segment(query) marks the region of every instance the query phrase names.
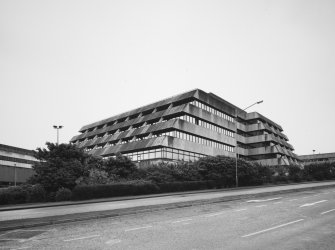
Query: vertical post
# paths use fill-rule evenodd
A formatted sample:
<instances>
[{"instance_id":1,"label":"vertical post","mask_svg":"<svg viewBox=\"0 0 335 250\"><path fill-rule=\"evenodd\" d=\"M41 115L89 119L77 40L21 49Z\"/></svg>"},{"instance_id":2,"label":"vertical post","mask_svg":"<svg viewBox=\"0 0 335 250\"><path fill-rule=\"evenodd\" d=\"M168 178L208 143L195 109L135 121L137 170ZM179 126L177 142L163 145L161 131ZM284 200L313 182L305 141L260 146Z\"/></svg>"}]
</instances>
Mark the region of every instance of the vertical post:
<instances>
[{"instance_id":1,"label":"vertical post","mask_svg":"<svg viewBox=\"0 0 335 250\"><path fill-rule=\"evenodd\" d=\"M57 145L59 145L59 127L57 130Z\"/></svg>"},{"instance_id":2,"label":"vertical post","mask_svg":"<svg viewBox=\"0 0 335 250\"><path fill-rule=\"evenodd\" d=\"M235 115L236 131L236 139L235 137L236 143L236 159L235 164L236 162L235 169L235 175L236 183L236 187L238 187L238 150L237 133L237 115L238 117L237 109L235 109ZM263 100L259 101L249 106L242 110L244 111L249 108L257 104L259 104L263 102Z\"/></svg>"},{"instance_id":3,"label":"vertical post","mask_svg":"<svg viewBox=\"0 0 335 250\"><path fill-rule=\"evenodd\" d=\"M17 182L17 175L16 168L16 164L14 164L14 186L16 186Z\"/></svg>"},{"instance_id":4,"label":"vertical post","mask_svg":"<svg viewBox=\"0 0 335 250\"><path fill-rule=\"evenodd\" d=\"M237 110L235 110L236 114L235 118L236 130L235 138L236 144L235 151L236 149L235 167L235 177L236 187L238 187L238 150L237 135Z\"/></svg>"},{"instance_id":5,"label":"vertical post","mask_svg":"<svg viewBox=\"0 0 335 250\"><path fill-rule=\"evenodd\" d=\"M60 125L58 126L54 125L53 128L57 130L57 146L59 143L59 129L60 129L64 126Z\"/></svg>"}]
</instances>

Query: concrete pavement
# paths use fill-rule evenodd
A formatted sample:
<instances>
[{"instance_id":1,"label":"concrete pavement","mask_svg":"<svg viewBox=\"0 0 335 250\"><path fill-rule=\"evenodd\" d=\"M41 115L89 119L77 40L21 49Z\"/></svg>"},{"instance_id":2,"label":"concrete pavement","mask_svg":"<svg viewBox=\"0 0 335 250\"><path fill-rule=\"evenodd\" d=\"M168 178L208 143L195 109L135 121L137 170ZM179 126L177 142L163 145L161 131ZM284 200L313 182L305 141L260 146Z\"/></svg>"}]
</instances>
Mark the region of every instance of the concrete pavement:
<instances>
[{"instance_id":1,"label":"concrete pavement","mask_svg":"<svg viewBox=\"0 0 335 250\"><path fill-rule=\"evenodd\" d=\"M160 210L161 209L169 209L179 207L185 207L202 204L215 203L250 198L255 198L265 196L271 194L281 194L322 188L335 186L335 181L326 181L328 182L306 183L294 185L286 185L243 189L223 190L215 192L183 193L176 195L170 195L155 197L144 198L128 200L122 200L103 202L84 204L61 205L53 207L42 207L5 211L0 211L0 231L29 227L47 225L92 219L109 217Z\"/></svg>"}]
</instances>

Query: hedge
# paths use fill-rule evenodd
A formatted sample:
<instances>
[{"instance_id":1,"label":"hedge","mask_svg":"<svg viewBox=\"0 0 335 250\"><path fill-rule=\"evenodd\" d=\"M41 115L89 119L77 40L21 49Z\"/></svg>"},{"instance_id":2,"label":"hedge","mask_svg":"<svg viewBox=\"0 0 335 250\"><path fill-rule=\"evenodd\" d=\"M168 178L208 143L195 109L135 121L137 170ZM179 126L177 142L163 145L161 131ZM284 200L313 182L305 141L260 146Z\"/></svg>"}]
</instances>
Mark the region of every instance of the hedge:
<instances>
[{"instance_id":1,"label":"hedge","mask_svg":"<svg viewBox=\"0 0 335 250\"><path fill-rule=\"evenodd\" d=\"M174 192L187 191L194 190L198 190L210 188L213 188L213 186L211 182L205 181L191 181L187 182L177 182L163 183L157 184L160 193Z\"/></svg>"},{"instance_id":2,"label":"hedge","mask_svg":"<svg viewBox=\"0 0 335 250\"><path fill-rule=\"evenodd\" d=\"M100 198L104 198L121 196L146 194L157 193L159 189L155 184L151 183L128 184L126 183L118 183L114 184L109 184L91 185L87 185L77 186L73 189L72 194L72 199L77 200L93 199Z\"/></svg>"},{"instance_id":3,"label":"hedge","mask_svg":"<svg viewBox=\"0 0 335 250\"><path fill-rule=\"evenodd\" d=\"M32 186L28 185L17 186L5 188L1 188L0 191L0 205L17 204L29 202L40 202L45 201L46 193L43 187L42 186L37 184Z\"/></svg>"},{"instance_id":4,"label":"hedge","mask_svg":"<svg viewBox=\"0 0 335 250\"><path fill-rule=\"evenodd\" d=\"M67 201L71 200L72 194L71 190L67 188L61 188L56 192L55 196L55 200L58 201Z\"/></svg>"},{"instance_id":5,"label":"hedge","mask_svg":"<svg viewBox=\"0 0 335 250\"><path fill-rule=\"evenodd\" d=\"M72 199L77 200L93 199L100 198L104 198L122 196L139 195L161 193L174 192L183 191L198 190L216 187L214 183L209 181L191 181L189 182L180 182L162 183L156 184L149 182L145 183L130 183L132 184L124 183L112 184L90 185L84 185L75 187L72 192Z\"/></svg>"}]
</instances>

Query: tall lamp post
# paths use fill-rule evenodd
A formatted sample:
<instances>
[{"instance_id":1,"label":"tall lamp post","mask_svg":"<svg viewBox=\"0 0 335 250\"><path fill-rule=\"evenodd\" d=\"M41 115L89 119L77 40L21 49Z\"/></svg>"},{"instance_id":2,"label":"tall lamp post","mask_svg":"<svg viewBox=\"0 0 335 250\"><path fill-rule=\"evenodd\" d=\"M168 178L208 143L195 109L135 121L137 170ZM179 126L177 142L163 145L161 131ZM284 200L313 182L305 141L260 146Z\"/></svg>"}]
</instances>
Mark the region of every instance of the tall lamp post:
<instances>
[{"instance_id":1,"label":"tall lamp post","mask_svg":"<svg viewBox=\"0 0 335 250\"><path fill-rule=\"evenodd\" d=\"M58 126L54 125L53 128L57 130L57 146L59 143L59 130L64 127L61 125Z\"/></svg>"},{"instance_id":2,"label":"tall lamp post","mask_svg":"<svg viewBox=\"0 0 335 250\"><path fill-rule=\"evenodd\" d=\"M238 187L238 151L237 134L237 110L235 110L236 116L235 115L236 131L236 149L235 166L235 175L236 187ZM253 104L249 106L242 110L244 111L249 108L257 104L259 104L263 102L263 100L256 102Z\"/></svg>"},{"instance_id":3,"label":"tall lamp post","mask_svg":"<svg viewBox=\"0 0 335 250\"><path fill-rule=\"evenodd\" d=\"M16 186L17 182L17 173L16 164L14 164L14 186Z\"/></svg>"}]
</instances>

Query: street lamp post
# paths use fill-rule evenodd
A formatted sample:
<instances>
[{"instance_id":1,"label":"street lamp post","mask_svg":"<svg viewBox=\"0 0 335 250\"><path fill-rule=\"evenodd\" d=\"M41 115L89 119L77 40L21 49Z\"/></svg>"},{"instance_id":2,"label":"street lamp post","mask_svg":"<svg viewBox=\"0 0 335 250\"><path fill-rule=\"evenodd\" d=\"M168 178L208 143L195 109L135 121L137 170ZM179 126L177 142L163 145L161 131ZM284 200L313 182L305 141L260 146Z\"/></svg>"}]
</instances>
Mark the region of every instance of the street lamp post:
<instances>
[{"instance_id":1,"label":"street lamp post","mask_svg":"<svg viewBox=\"0 0 335 250\"><path fill-rule=\"evenodd\" d=\"M236 132L236 147L235 151L236 149L235 165L235 177L236 187L238 187L238 151L237 134L237 110L235 110L235 116ZM249 108L257 104L259 104L263 102L263 100L256 102L253 104L249 106L242 110L244 111Z\"/></svg>"},{"instance_id":2,"label":"street lamp post","mask_svg":"<svg viewBox=\"0 0 335 250\"><path fill-rule=\"evenodd\" d=\"M14 164L14 186L16 186L17 182L17 175L16 164Z\"/></svg>"},{"instance_id":3,"label":"street lamp post","mask_svg":"<svg viewBox=\"0 0 335 250\"><path fill-rule=\"evenodd\" d=\"M57 130L57 146L59 143L59 130L64 127L61 125L58 126L54 125L53 128Z\"/></svg>"}]
</instances>

